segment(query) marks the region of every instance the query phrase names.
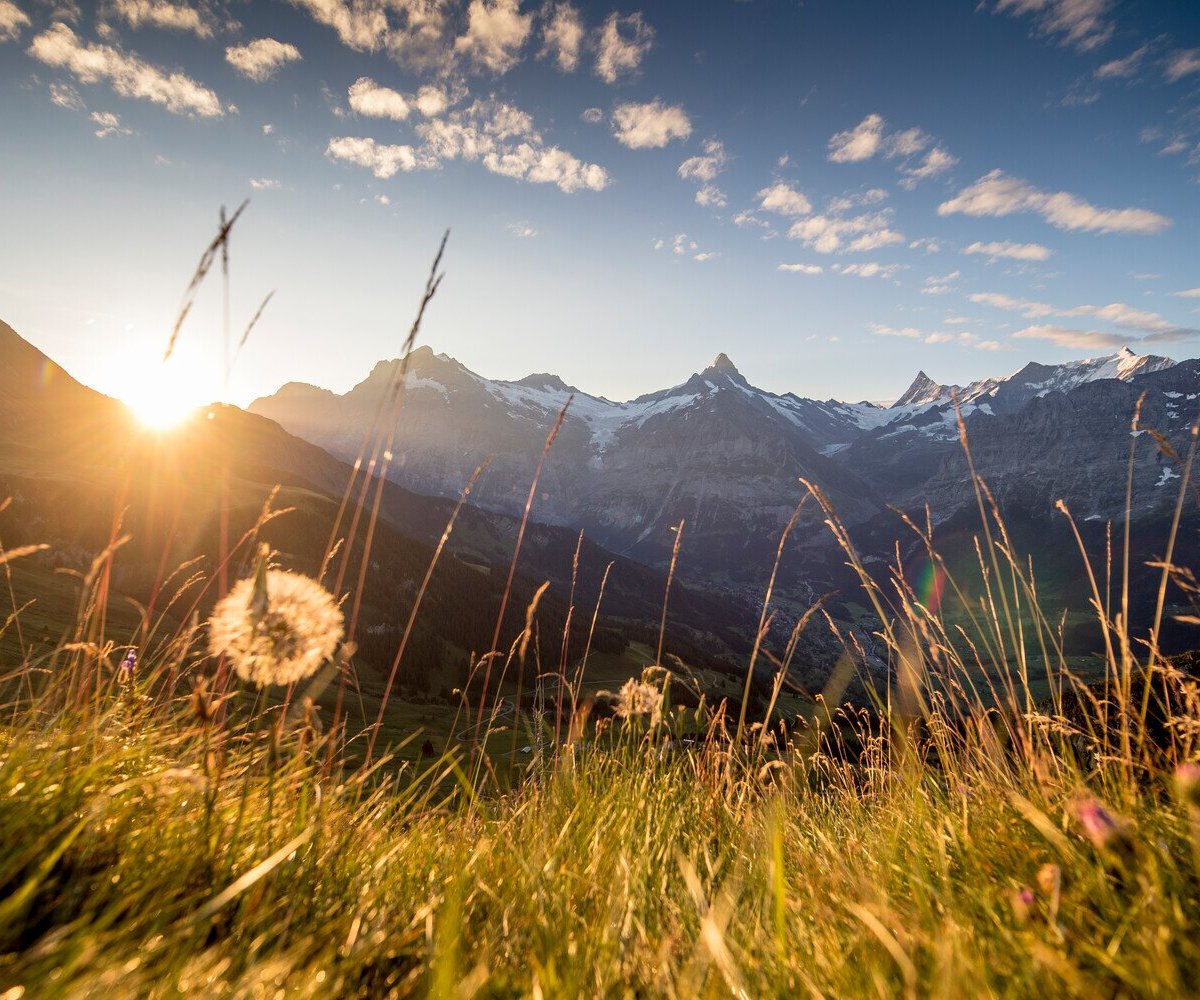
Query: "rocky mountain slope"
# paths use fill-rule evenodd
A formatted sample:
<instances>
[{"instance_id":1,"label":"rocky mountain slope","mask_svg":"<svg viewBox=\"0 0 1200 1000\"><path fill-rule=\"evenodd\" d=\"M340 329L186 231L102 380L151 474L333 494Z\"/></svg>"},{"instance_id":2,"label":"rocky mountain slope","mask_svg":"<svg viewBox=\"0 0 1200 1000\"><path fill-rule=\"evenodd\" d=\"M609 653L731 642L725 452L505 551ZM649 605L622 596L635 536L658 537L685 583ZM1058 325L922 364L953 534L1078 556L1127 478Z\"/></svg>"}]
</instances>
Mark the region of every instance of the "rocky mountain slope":
<instances>
[{"instance_id":1,"label":"rocky mountain slope","mask_svg":"<svg viewBox=\"0 0 1200 1000\"><path fill-rule=\"evenodd\" d=\"M819 483L847 523L868 522L892 506L933 506L935 518L948 518L974 498L965 474L957 417L964 417L980 469L1003 492L1048 506L1061 496L1088 516L1113 516L1123 504L1129 421L1140 392L1148 392L1142 416L1182 449L1191 417L1187 397L1200 391L1194 368L1124 349L1110 356L1058 365L1029 364L1007 376L986 378L966 386L941 385L922 372L891 407L775 394L750 385L725 354L677 386L621 403L587 394L545 373L510 382L485 379L446 356L421 347L408 360L404 402L396 425L394 479L415 491L450 497L486 456L493 462L477 494L480 505L512 514L520 510L546 435L563 406L572 400L542 477L538 517L584 530L603 545L648 563L665 563L673 541L669 527L686 517L692 556L715 579L739 580L749 566L760 568L774 553L780 530L804 495L800 477ZM380 363L364 381L342 396L308 385L290 384L250 408L348 460L357 453L366 430L402 367L394 360ZM1140 502L1151 509L1168 503L1169 461L1165 454L1146 446L1135 468ZM801 519L800 541L814 545L823 529L814 519Z\"/></svg>"}]
</instances>

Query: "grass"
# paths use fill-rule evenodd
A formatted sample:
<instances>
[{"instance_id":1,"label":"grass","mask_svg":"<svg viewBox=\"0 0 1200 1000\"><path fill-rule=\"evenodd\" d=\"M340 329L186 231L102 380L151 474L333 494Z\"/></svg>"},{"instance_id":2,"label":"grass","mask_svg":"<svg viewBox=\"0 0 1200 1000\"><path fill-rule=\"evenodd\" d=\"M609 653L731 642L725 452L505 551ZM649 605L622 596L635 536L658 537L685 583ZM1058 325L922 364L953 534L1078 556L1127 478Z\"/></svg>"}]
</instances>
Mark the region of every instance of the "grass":
<instances>
[{"instance_id":1,"label":"grass","mask_svg":"<svg viewBox=\"0 0 1200 1000\"><path fill-rule=\"evenodd\" d=\"M0 626L5 701L0 712L0 999L195 995L237 997L791 997L1176 997L1200 994L1200 689L1156 644L1163 614L1179 614L1198 589L1165 546L1163 600L1149 635L1130 635L1118 578L1094 586L1091 612L1105 641L1099 681L1078 674L1062 643L1064 620L1042 608L1032 565L1017 552L985 484L980 481L977 563L962 585L947 571L935 607L897 566L872 575L816 483L808 488L862 585L841 663L818 699L801 698L786 682L795 645L772 638L769 590L756 651L760 677L703 677L699 708L677 697L685 679L659 641L587 656L537 632L536 600L513 635L500 627L456 705L395 704L389 713L356 709L351 645L309 684L283 694L244 687L206 650L204 630L183 622L129 676L114 665L132 626L108 611L106 582L119 551L98 559L75 600L31 562L18 584L52 590L28 624L57 638L51 656L31 660L11 640L23 610ZM350 485L324 560L349 616L362 594L375 513L368 476ZM644 663L642 713L608 693ZM360 465L387 460L387 437L372 427ZM944 566L926 528L912 524L931 566ZM838 707L853 679L867 701ZM1181 463L1181 505L1190 488L1191 455ZM513 714L522 692L543 708ZM419 746L428 731L442 734L430 755ZM807 627L840 627L817 610ZM564 710L555 704L560 675L568 680ZM436 263L420 309L436 290Z\"/></svg>"}]
</instances>

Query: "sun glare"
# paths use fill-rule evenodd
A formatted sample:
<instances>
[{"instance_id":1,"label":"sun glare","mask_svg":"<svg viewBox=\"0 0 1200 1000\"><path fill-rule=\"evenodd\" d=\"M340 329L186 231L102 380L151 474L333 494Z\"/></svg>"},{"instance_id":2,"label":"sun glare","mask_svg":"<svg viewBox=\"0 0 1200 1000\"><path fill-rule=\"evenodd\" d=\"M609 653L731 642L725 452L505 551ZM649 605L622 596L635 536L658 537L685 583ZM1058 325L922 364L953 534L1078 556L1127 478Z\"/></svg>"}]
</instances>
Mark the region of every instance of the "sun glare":
<instances>
[{"instance_id":1,"label":"sun glare","mask_svg":"<svg viewBox=\"0 0 1200 1000\"><path fill-rule=\"evenodd\" d=\"M173 360L165 365L155 358L139 359L125 364L119 388L114 393L145 427L156 430L168 430L178 425L192 412L220 395L219 389L213 386L206 366Z\"/></svg>"}]
</instances>

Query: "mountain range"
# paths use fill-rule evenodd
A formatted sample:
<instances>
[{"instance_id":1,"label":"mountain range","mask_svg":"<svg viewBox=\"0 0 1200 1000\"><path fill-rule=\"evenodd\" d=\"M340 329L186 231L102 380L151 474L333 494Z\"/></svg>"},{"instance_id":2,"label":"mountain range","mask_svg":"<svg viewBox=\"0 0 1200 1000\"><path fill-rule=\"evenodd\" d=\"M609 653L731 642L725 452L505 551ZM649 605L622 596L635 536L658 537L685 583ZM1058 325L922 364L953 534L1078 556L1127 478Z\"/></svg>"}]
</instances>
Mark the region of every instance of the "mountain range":
<instances>
[{"instance_id":1,"label":"mountain range","mask_svg":"<svg viewBox=\"0 0 1200 1000\"><path fill-rule=\"evenodd\" d=\"M1142 393L1141 426L1153 428L1182 455L1200 394L1199 362L1136 354L1127 348L1106 357L1055 365L1028 364L1008 376L987 378L966 386L941 385L922 372L890 407L773 393L749 384L726 354L676 386L620 403L586 393L547 373L505 382L480 376L450 357L422 346L407 358L380 361L363 381L344 394L293 382L248 407L346 460L354 459L369 421L404 365L404 400L395 428L393 478L412 491L453 497L481 460L492 459L475 499L483 507L512 514L520 512L548 430L566 405L563 427L546 461L534 515L543 521L582 529L600 544L648 564L663 565L673 546L671 527L686 518L691 560L715 580L756 578L776 548L780 532L805 494L800 478L818 484L847 524L868 523L894 507L917 510L929 503L934 521L944 521L975 502L960 441L959 414L978 469L1000 497L1018 497L1030 508L1064 499L1081 518L1115 518L1124 508L1130 421ZM1134 482L1139 510L1168 509L1176 494L1164 487L1178 474L1168 453L1147 441L1135 457ZM800 538L817 544L820 517L805 511Z\"/></svg>"}]
</instances>

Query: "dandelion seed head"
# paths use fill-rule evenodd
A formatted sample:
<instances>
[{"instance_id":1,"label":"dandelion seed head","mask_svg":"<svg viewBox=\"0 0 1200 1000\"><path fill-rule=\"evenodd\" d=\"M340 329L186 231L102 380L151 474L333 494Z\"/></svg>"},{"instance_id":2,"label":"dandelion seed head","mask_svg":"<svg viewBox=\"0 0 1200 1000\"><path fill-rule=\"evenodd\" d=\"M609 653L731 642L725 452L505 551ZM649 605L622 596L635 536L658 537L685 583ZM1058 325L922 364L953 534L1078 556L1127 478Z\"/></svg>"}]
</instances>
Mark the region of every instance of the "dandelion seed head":
<instances>
[{"instance_id":1,"label":"dandelion seed head","mask_svg":"<svg viewBox=\"0 0 1200 1000\"><path fill-rule=\"evenodd\" d=\"M256 593L254 577L243 579L217 604L209 621L209 648L212 655L226 655L240 678L261 686L290 684L312 675L336 650L343 633L343 617L332 596L308 576L281 570L267 570L265 574L265 602L261 601L262 589Z\"/></svg>"},{"instance_id":2,"label":"dandelion seed head","mask_svg":"<svg viewBox=\"0 0 1200 1000\"><path fill-rule=\"evenodd\" d=\"M617 716L626 719L646 715L651 717L651 725L657 725L661 718L663 695L661 689L653 684L630 678L617 693L617 698L614 711Z\"/></svg>"}]
</instances>

